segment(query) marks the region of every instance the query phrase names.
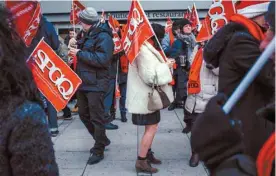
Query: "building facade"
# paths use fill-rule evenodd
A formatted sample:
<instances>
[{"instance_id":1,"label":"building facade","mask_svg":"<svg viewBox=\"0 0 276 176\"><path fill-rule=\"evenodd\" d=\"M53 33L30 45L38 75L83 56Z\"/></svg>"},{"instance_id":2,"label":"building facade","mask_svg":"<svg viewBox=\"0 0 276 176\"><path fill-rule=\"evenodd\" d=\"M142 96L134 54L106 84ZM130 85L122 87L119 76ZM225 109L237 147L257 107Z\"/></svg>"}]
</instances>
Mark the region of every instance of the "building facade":
<instances>
[{"instance_id":1,"label":"building facade","mask_svg":"<svg viewBox=\"0 0 276 176\"><path fill-rule=\"evenodd\" d=\"M188 7L192 8L194 2L195 4L200 18L205 18L208 10L213 0L204 1L200 1L196 0L192 1L184 0L179 1L161 0L144 0L140 0L141 4L150 22L158 23L164 25L169 16L172 20L183 18L184 14ZM72 1L41 1L42 11L48 20L53 23L58 33L61 34L67 33L68 28L72 27L69 20ZM97 11L100 16L104 10L105 18L108 19L108 16L111 15L117 19L121 23L126 23L128 14L130 8L131 2L130 0L118 1L114 0L104 1L95 0L85 1L80 1L83 5L87 7L94 7Z\"/></svg>"}]
</instances>

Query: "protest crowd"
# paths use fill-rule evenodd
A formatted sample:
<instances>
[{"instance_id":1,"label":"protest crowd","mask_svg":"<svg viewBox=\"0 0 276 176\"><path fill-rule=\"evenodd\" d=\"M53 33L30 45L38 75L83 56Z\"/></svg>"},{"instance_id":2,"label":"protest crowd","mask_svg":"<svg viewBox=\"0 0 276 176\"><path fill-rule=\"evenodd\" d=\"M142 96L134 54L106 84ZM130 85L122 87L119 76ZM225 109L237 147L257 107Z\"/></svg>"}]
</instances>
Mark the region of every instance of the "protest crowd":
<instances>
[{"instance_id":1,"label":"protest crowd","mask_svg":"<svg viewBox=\"0 0 276 176\"><path fill-rule=\"evenodd\" d=\"M139 146L136 163L132 163L137 172L157 173L158 169L154 165L163 164L152 147L159 123L162 119L162 111L172 111L177 108L183 109L184 115L183 120L186 125L181 133L190 134L191 151L189 163L190 167L197 167L201 160L212 176L269 176L275 174L275 5L275 1L262 0L250 1L245 0L231 1L227 0L213 1L206 18L200 21L195 6L186 12L183 19L172 21L169 17L165 27L157 23L150 23L141 5L138 0L132 0L128 17L127 24L121 24L111 15L107 20L92 7L86 7L79 1L73 1L70 17L72 27L65 38L58 36L53 25L43 15L39 1L6 1L4 6L0 8L0 176L59 176L59 171L51 139L59 135L58 119L72 120L72 114L77 114L94 141L94 145L90 150L91 155L88 160L88 164L93 165L103 161L106 146L112 147L112 142L105 130L118 130L118 126L112 123L116 116L116 108L118 107L121 122L145 127ZM255 74L245 88L238 87L250 71ZM235 97L233 106L226 110L226 105L239 90L241 95ZM68 103L74 103L74 109L69 108ZM126 113L131 113L131 119L127 119ZM256 61L265 60L262 65ZM81 26L80 30L76 28L77 24ZM61 117L58 112L63 112Z\"/></svg>"}]
</instances>

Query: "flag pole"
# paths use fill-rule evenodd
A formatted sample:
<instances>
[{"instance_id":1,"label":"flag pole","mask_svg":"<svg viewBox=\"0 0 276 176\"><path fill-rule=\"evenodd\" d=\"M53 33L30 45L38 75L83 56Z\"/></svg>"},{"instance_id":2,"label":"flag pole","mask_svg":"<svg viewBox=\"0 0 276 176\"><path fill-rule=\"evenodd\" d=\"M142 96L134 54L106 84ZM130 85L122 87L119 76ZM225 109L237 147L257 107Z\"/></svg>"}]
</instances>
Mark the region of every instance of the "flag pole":
<instances>
[{"instance_id":1,"label":"flag pole","mask_svg":"<svg viewBox=\"0 0 276 176\"><path fill-rule=\"evenodd\" d=\"M247 89L257 76L265 64L266 64L270 57L273 53L275 49L275 36L273 39L266 48L264 52L261 55L247 74L243 79L242 81L235 90L223 107L223 111L227 114L229 114L232 109Z\"/></svg>"},{"instance_id":2,"label":"flag pole","mask_svg":"<svg viewBox=\"0 0 276 176\"><path fill-rule=\"evenodd\" d=\"M74 0L72 0L72 4L73 16L73 24L74 36L76 32L75 27L76 29L75 24L75 14L74 10L75 12L74 4Z\"/></svg>"}]
</instances>

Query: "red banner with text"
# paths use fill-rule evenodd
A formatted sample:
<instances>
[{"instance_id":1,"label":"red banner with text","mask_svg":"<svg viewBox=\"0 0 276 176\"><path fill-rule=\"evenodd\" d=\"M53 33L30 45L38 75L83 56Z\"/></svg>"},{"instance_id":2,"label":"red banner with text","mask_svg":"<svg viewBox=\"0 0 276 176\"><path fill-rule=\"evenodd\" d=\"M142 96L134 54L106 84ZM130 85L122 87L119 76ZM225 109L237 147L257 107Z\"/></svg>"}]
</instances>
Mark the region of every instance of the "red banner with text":
<instances>
[{"instance_id":1,"label":"red banner with text","mask_svg":"<svg viewBox=\"0 0 276 176\"><path fill-rule=\"evenodd\" d=\"M36 1L14 1L6 0L5 3L6 3L6 7L11 11L14 24L19 35L22 39L27 47L29 47L33 39L36 35L37 31L38 30L41 18L41 10L40 3Z\"/></svg>"},{"instance_id":2,"label":"red banner with text","mask_svg":"<svg viewBox=\"0 0 276 176\"><path fill-rule=\"evenodd\" d=\"M81 79L77 76L75 72L71 70L69 66L58 56L46 42L42 39L32 53L27 61L27 64L32 72L35 81L38 88L41 92L51 103L55 108L58 111L62 110L68 103L71 98L75 93L78 88L82 82Z\"/></svg>"}]
</instances>

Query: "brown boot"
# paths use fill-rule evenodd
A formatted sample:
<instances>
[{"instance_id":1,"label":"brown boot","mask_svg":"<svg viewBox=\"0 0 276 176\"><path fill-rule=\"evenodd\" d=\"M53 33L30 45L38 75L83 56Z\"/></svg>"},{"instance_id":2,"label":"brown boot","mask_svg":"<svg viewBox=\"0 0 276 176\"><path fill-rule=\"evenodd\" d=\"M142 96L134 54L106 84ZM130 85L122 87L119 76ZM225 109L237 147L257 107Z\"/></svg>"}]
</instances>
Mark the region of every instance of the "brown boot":
<instances>
[{"instance_id":1,"label":"brown boot","mask_svg":"<svg viewBox=\"0 0 276 176\"><path fill-rule=\"evenodd\" d=\"M147 160L152 164L162 164L161 160L160 160L156 158L155 159L154 153L154 151L153 153L150 149L147 154Z\"/></svg>"},{"instance_id":2,"label":"brown boot","mask_svg":"<svg viewBox=\"0 0 276 176\"><path fill-rule=\"evenodd\" d=\"M152 173L156 173L159 171L155 168L151 167L151 166L147 160L136 160L135 169L136 167L136 172Z\"/></svg>"}]
</instances>

